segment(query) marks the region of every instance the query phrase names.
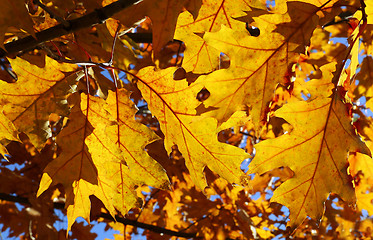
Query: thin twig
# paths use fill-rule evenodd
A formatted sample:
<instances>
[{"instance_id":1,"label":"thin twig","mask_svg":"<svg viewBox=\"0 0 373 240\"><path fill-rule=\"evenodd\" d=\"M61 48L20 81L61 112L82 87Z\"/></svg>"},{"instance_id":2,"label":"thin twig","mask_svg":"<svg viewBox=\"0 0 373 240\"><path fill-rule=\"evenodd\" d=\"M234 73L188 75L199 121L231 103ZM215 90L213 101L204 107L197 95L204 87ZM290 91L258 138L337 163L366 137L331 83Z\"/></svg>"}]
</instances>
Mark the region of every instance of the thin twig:
<instances>
[{"instance_id":1,"label":"thin twig","mask_svg":"<svg viewBox=\"0 0 373 240\"><path fill-rule=\"evenodd\" d=\"M33 3L37 5L50 15L50 17L55 19L60 23L67 29L70 27L70 23L61 17L59 16L55 13L49 8L42 3L38 0L33 0Z\"/></svg>"},{"instance_id":2,"label":"thin twig","mask_svg":"<svg viewBox=\"0 0 373 240\"><path fill-rule=\"evenodd\" d=\"M130 225L136 227L142 228L150 231L162 234L166 234L172 236L187 238L197 238L196 233L190 233L180 232L160 227L153 225L140 222L133 220L127 219L119 216L115 216L115 220L110 214L106 213L100 213L99 216L100 217L110 221L116 221L121 223L125 225ZM28 205L32 205L31 204L28 199L28 198L17 196L15 196L3 193L0 193L0 200L4 200L12 202L15 202ZM61 203L57 202L59 203L54 203L54 208L57 209L62 209L66 208L64 203Z\"/></svg>"},{"instance_id":3,"label":"thin twig","mask_svg":"<svg viewBox=\"0 0 373 240\"><path fill-rule=\"evenodd\" d=\"M187 227L181 230L180 232L183 232L187 230L201 221L209 217L212 213L210 213L206 215L201 217L201 218L198 219Z\"/></svg>"},{"instance_id":4,"label":"thin twig","mask_svg":"<svg viewBox=\"0 0 373 240\"><path fill-rule=\"evenodd\" d=\"M115 33L115 35L113 41L111 52L111 56L109 61L108 62L109 65L112 65L114 60L114 54L116 42L119 35L120 27L120 25L118 25L118 27Z\"/></svg>"},{"instance_id":5,"label":"thin twig","mask_svg":"<svg viewBox=\"0 0 373 240\"><path fill-rule=\"evenodd\" d=\"M144 202L146 203L144 205L141 209L141 210L138 215L136 219L137 220L138 220L143 212L143 211L147 206L149 202L160 190L161 189L155 189L157 190L150 195L148 200Z\"/></svg>"}]
</instances>

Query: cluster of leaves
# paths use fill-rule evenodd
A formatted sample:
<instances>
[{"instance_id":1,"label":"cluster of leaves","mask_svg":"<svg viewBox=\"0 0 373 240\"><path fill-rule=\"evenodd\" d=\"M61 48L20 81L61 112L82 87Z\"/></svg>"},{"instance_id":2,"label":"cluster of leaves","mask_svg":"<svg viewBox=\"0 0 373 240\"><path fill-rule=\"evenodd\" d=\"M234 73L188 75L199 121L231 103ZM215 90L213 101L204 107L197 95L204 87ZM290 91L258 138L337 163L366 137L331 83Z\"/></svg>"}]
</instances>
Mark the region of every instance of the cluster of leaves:
<instances>
[{"instance_id":1,"label":"cluster of leaves","mask_svg":"<svg viewBox=\"0 0 373 240\"><path fill-rule=\"evenodd\" d=\"M12 237L20 236L24 239L94 239L97 235L91 232L91 226L75 220L80 216L88 222L96 220L117 231L116 239L126 239L139 234L138 228L147 229L142 233L150 239L165 239L165 233L169 237L193 237L207 239L242 239L284 237L364 238L372 236L373 163L371 157L373 133L372 105L373 3L366 0L248 0L144 0L139 2L122 0L33 0L0 1L0 41L4 50L0 74L0 152L3 156L0 168L1 187L0 192L0 226ZM80 29L76 27L92 20L94 12L103 23ZM39 44L30 51L27 40L31 34ZM112 16L106 16L114 7L123 6L123 10ZM56 227L66 217L68 222L66 228Z\"/></svg>"}]
</instances>

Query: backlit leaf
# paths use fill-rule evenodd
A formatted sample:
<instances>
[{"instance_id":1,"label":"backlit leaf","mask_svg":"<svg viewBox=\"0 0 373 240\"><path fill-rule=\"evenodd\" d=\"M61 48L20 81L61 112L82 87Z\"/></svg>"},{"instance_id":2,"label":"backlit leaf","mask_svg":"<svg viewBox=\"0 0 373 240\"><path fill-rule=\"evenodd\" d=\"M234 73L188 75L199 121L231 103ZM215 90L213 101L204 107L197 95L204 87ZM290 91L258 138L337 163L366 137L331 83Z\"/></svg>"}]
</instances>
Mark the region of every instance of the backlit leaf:
<instances>
[{"instance_id":1,"label":"backlit leaf","mask_svg":"<svg viewBox=\"0 0 373 240\"><path fill-rule=\"evenodd\" d=\"M236 29L242 27L239 23L234 17L239 17L244 15L244 11L250 9L249 7L250 1L218 0L210 1L204 0L197 19L194 18L191 13L186 11L180 14L179 16L175 33L175 39L178 39L182 41L186 44L186 48L182 66L187 72L191 71L195 73L207 73L217 69L219 62L219 57L220 51L208 45L201 36L197 35L206 32L215 32L220 30L222 24L229 28Z\"/></svg>"},{"instance_id":2,"label":"backlit leaf","mask_svg":"<svg viewBox=\"0 0 373 240\"><path fill-rule=\"evenodd\" d=\"M127 198L128 185L131 181L139 185L146 184L153 187L164 188L168 188L168 178L163 168L145 152L145 146L150 143L160 139L148 127L135 121L134 117L136 110L133 103L129 98L124 89L121 89L116 92L110 92L109 96L107 100L108 105L106 109L114 117L118 124L106 131L109 136L117 146L121 149L123 158L123 163L117 163L117 172L111 177L120 179L118 187L119 193L114 200L114 204L121 212L125 213L127 208L125 199Z\"/></svg>"},{"instance_id":3,"label":"backlit leaf","mask_svg":"<svg viewBox=\"0 0 373 240\"><path fill-rule=\"evenodd\" d=\"M250 166L250 172L261 174L272 169L284 166L288 166L294 173L294 177L288 180L276 189L271 200L287 206L290 210L290 223L293 227L299 225L308 216L317 220L322 217L324 210L323 204L331 192L336 193L347 202L355 202L354 190L347 174L347 155L349 151L359 151L366 154L370 154L369 150L356 134L353 128L346 108L336 93L332 98L319 98L309 102L296 102L285 105L275 113L277 117L282 117L295 128L292 132L274 139L263 141L256 145L256 155Z\"/></svg>"},{"instance_id":4,"label":"backlit leaf","mask_svg":"<svg viewBox=\"0 0 373 240\"><path fill-rule=\"evenodd\" d=\"M355 189L357 201L357 205L360 210L366 210L371 216L373 213L373 193L371 192L373 180L373 162L372 158L364 154L356 153L349 157L350 170L352 177L356 177L357 182L355 184Z\"/></svg>"},{"instance_id":5,"label":"backlit leaf","mask_svg":"<svg viewBox=\"0 0 373 240\"><path fill-rule=\"evenodd\" d=\"M157 118L160 123L161 129L165 136L165 144L166 150L170 153L173 145L176 144L185 159L186 165L193 181L202 190L207 186L203 171L207 167L227 180L232 183L241 183L243 174L240 168L241 162L249 156L243 150L227 144L218 142L217 137L217 123L215 119L195 116L196 113L195 108L200 103L195 98L198 88L193 86L188 87L187 81L173 81L173 73L178 68L170 68L160 71L155 71L153 67L143 68L137 75L138 79L137 84L144 98L147 102L151 111Z\"/></svg>"},{"instance_id":6,"label":"backlit leaf","mask_svg":"<svg viewBox=\"0 0 373 240\"><path fill-rule=\"evenodd\" d=\"M107 135L106 129L112 127L116 127L114 120L105 109L106 104L103 99L82 94L75 104L69 117L70 121L67 126L62 130L57 139L57 144L62 148L62 153L45 168L38 192L38 196L51 186L60 183L64 186L66 194L66 204L68 220L68 232L77 217L81 216L89 222L91 205L89 196L94 195L102 201L111 214L115 214L114 201L119 195L119 190L123 190L125 194L125 198L121 200L126 204L119 203L120 209L124 214L132 207L139 206L140 201L137 197L134 191L134 183L128 178L125 186L120 185L124 181L118 173L119 170L126 171L128 177L128 167L123 164L123 160L120 149ZM75 98L80 96L74 95Z\"/></svg>"},{"instance_id":7,"label":"backlit leaf","mask_svg":"<svg viewBox=\"0 0 373 240\"><path fill-rule=\"evenodd\" d=\"M8 154L8 152L4 146L10 141L20 141L20 139L18 137L18 132L11 121L1 112L0 113L0 154L6 159L5 153L6 154Z\"/></svg>"},{"instance_id":8,"label":"backlit leaf","mask_svg":"<svg viewBox=\"0 0 373 240\"><path fill-rule=\"evenodd\" d=\"M69 112L66 100L66 95L72 90L71 86L75 84L77 66L72 64L59 63L46 56L45 68L40 68L22 59L18 58L9 60L16 75L17 73L18 81L14 83L7 83L0 80L0 102L3 107L3 112L6 117L11 120L18 131L26 133L30 138L32 142L37 148L41 148L47 138L51 136L50 130L48 128L48 118L51 113L56 113L60 115L67 116Z\"/></svg>"},{"instance_id":9,"label":"backlit leaf","mask_svg":"<svg viewBox=\"0 0 373 240\"><path fill-rule=\"evenodd\" d=\"M266 118L265 112L274 92L276 83L287 83L286 75L289 71L289 64L295 61L296 53L304 51L319 18L316 13L328 14L333 1L323 1L323 3L319 2L315 5L307 3L288 2L288 12L284 14L274 14L261 10L250 11L247 17L241 19L253 24L260 29L260 35L256 37L251 35L245 28L243 23L240 31L235 31L223 26L220 31L213 33L205 32L204 39L208 45L213 47L228 55L231 61L229 68L216 71L206 76L200 77L197 81L211 93L210 98L203 102L206 108L217 109L206 114L216 117L220 123L225 121L236 111L241 110L247 105L251 106L251 114L257 129Z\"/></svg>"}]
</instances>

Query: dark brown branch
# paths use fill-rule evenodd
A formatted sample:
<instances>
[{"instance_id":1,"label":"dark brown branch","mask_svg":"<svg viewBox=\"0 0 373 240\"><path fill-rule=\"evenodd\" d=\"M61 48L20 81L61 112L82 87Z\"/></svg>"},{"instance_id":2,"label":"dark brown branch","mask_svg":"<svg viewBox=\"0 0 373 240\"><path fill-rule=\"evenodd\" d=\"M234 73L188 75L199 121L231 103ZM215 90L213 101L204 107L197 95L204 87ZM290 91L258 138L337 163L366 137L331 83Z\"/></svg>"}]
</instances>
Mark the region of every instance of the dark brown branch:
<instances>
[{"instance_id":1,"label":"dark brown branch","mask_svg":"<svg viewBox=\"0 0 373 240\"><path fill-rule=\"evenodd\" d=\"M7 201L20 203L23 204L30 204L29 200L27 198L16 196L11 195L3 193L0 193L0 199L3 200Z\"/></svg>"},{"instance_id":2,"label":"dark brown branch","mask_svg":"<svg viewBox=\"0 0 373 240\"><path fill-rule=\"evenodd\" d=\"M12 54L17 53L21 51L30 50L34 48L38 45L42 43L70 33L75 32L81 29L87 28L97 24L103 23L106 19L110 17L124 9L131 6L139 0L119 0L101 8L96 10L88 14L76 19L71 20L67 20L70 28L66 28L64 24L60 24L37 33L36 34L36 38L30 36L8 43L4 45L6 51L0 48L0 58Z\"/></svg>"},{"instance_id":3,"label":"dark brown branch","mask_svg":"<svg viewBox=\"0 0 373 240\"><path fill-rule=\"evenodd\" d=\"M131 38L134 42L141 43L152 43L152 33L126 33L125 35Z\"/></svg>"},{"instance_id":4,"label":"dark brown branch","mask_svg":"<svg viewBox=\"0 0 373 240\"><path fill-rule=\"evenodd\" d=\"M197 238L195 233L191 233L179 232L152 225L124 218L119 216L115 216L115 220L110 214L106 213L100 213L99 217L103 218L107 220L120 222L121 223L125 225L130 225L136 227L142 228L153 232L164 234L172 236L187 238ZM0 193L0 200L2 200L24 204L31 205L31 204L27 198L23 197L10 195L11 194ZM65 205L62 203L55 202L54 204L54 208L59 209L64 209Z\"/></svg>"},{"instance_id":5,"label":"dark brown branch","mask_svg":"<svg viewBox=\"0 0 373 240\"><path fill-rule=\"evenodd\" d=\"M190 233L178 232L171 230L152 225L148 224L147 224L133 220L127 219L120 217L116 216L116 221L124 224L125 225L129 225L142 228L153 232L166 234L172 236L187 238L196 238L196 234L194 233ZM114 221L114 217L113 219L110 214L105 213L101 213L100 216L101 217L105 219Z\"/></svg>"},{"instance_id":6,"label":"dark brown branch","mask_svg":"<svg viewBox=\"0 0 373 240\"><path fill-rule=\"evenodd\" d=\"M66 28L70 27L69 23L64 19L56 14L50 9L38 0L33 0L33 3L39 6L40 7L46 12L51 16L49 17L56 19L59 23L64 24L62 25Z\"/></svg>"}]
</instances>

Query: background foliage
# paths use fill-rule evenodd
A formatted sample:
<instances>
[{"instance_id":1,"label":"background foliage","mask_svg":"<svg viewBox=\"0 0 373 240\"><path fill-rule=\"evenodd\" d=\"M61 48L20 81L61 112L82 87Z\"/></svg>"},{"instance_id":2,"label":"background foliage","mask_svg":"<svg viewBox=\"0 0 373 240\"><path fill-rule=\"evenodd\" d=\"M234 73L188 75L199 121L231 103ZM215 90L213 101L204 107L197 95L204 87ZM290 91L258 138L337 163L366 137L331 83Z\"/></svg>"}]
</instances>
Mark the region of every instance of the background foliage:
<instances>
[{"instance_id":1,"label":"background foliage","mask_svg":"<svg viewBox=\"0 0 373 240\"><path fill-rule=\"evenodd\" d=\"M115 239L130 239L143 235L149 239L188 238L215 239L254 239L289 238L356 239L372 237L373 164L371 154L373 133L372 104L372 46L373 2L366 0L244 0L145 0L137 2L132 0L10 0L0 2L1 69L0 74L0 152L3 156L0 167L0 226L5 237L28 239L102 239L91 229L96 225L105 225L105 231L116 230Z\"/></svg>"}]
</instances>

